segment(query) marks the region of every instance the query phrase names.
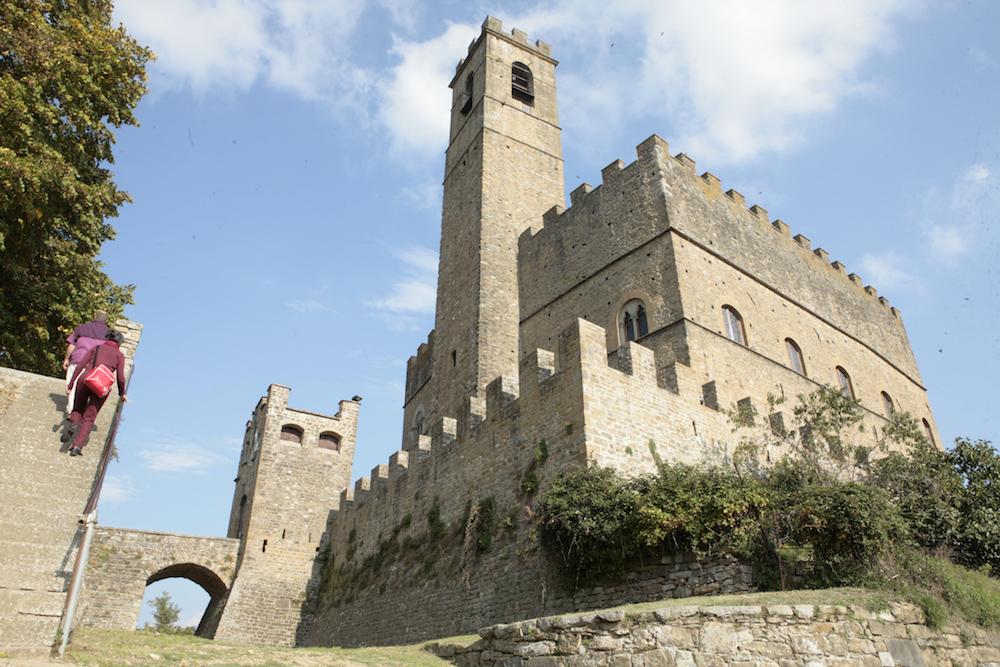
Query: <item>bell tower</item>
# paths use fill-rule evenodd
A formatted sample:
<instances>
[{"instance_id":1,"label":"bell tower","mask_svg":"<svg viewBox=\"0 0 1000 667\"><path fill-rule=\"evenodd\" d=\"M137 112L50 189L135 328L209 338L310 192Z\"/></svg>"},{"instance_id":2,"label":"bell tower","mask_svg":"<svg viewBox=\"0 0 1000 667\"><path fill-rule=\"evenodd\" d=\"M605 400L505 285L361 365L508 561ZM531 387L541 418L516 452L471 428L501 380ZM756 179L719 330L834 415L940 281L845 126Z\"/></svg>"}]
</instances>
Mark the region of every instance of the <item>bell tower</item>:
<instances>
[{"instance_id":1,"label":"bell tower","mask_svg":"<svg viewBox=\"0 0 1000 667\"><path fill-rule=\"evenodd\" d=\"M483 23L481 35L470 45L467 57L458 64L453 82L450 139L446 159L433 369L432 376L436 391L435 412L445 416L457 415L467 397L484 398L486 385L503 373L516 379L519 355L519 297L517 279L518 236L531 225L540 226L542 215L553 206L565 204L563 166L555 84L555 63L549 45L542 42L529 43L526 34L518 30L505 34L500 21L491 17Z\"/></svg>"}]
</instances>

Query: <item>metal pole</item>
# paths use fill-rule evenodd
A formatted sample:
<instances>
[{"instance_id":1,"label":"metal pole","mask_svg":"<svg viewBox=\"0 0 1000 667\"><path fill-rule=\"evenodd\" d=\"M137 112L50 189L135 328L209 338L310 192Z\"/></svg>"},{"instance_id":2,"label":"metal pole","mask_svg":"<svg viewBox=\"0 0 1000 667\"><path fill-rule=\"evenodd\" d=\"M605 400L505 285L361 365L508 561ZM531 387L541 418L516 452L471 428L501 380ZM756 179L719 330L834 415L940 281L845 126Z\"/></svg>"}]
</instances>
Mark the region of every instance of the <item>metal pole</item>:
<instances>
[{"instance_id":1,"label":"metal pole","mask_svg":"<svg viewBox=\"0 0 1000 667\"><path fill-rule=\"evenodd\" d=\"M61 642L58 653L60 659L63 658L71 630L76 606L83 578L82 570L88 559L90 545L97 519L97 511L96 510L84 516L85 532L81 546L77 557L66 608L63 618Z\"/></svg>"},{"instance_id":2,"label":"metal pole","mask_svg":"<svg viewBox=\"0 0 1000 667\"><path fill-rule=\"evenodd\" d=\"M100 472L97 482L93 488L84 512L83 522L85 526L85 532L73 571L70 588L70 592L64 609L61 638L61 643L58 651L59 659L63 658L72 627L73 618L83 578L83 571L88 561L90 545L97 520L97 505L108 465L114 450L114 445L119 424L121 420L124 403L120 402L117 407L111 430L110 436L100 464ZM132 377L132 372L129 372L126 381L126 393Z\"/></svg>"}]
</instances>

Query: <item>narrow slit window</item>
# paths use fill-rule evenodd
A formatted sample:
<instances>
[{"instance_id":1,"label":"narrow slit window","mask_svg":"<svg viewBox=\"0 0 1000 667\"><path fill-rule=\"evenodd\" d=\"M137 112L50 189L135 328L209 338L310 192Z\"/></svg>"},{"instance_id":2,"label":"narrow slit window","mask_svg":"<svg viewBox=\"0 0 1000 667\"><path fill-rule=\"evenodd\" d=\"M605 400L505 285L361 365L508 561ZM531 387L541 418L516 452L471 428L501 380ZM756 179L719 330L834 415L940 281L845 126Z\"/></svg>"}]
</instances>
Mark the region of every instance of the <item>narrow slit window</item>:
<instances>
[{"instance_id":1,"label":"narrow slit window","mask_svg":"<svg viewBox=\"0 0 1000 667\"><path fill-rule=\"evenodd\" d=\"M928 441L931 445L936 447L936 442L930 425L927 419L923 419L922 422L926 437Z\"/></svg>"},{"instance_id":2,"label":"narrow slit window","mask_svg":"<svg viewBox=\"0 0 1000 667\"><path fill-rule=\"evenodd\" d=\"M843 395L851 399L855 399L855 395L850 377L846 370L838 366L836 370L839 386Z\"/></svg>"},{"instance_id":3,"label":"narrow slit window","mask_svg":"<svg viewBox=\"0 0 1000 667\"><path fill-rule=\"evenodd\" d=\"M473 105L473 98L472 100L474 85L474 74L470 73L467 78L464 94L466 100L460 112L464 115L468 114L471 110Z\"/></svg>"},{"instance_id":4,"label":"narrow slit window","mask_svg":"<svg viewBox=\"0 0 1000 667\"><path fill-rule=\"evenodd\" d=\"M883 391L881 395L885 412L887 418L891 421L894 419L893 414L895 411L895 407L892 399L888 393Z\"/></svg>"},{"instance_id":5,"label":"narrow slit window","mask_svg":"<svg viewBox=\"0 0 1000 667\"><path fill-rule=\"evenodd\" d=\"M803 358L801 350L795 342L788 337L785 341L789 361L789 365L792 370L801 375L806 375L805 371Z\"/></svg>"}]
</instances>

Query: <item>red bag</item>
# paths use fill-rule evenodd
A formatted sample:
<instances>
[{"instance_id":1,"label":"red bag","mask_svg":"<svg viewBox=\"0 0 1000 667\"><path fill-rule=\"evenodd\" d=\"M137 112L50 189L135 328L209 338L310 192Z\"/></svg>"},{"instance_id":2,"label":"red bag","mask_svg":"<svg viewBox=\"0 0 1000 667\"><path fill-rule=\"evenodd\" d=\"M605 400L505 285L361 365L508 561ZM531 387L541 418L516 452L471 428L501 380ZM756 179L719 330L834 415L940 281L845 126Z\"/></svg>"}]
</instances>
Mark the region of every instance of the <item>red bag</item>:
<instances>
[{"instance_id":1,"label":"red bag","mask_svg":"<svg viewBox=\"0 0 1000 667\"><path fill-rule=\"evenodd\" d=\"M115 377L109 368L103 365L98 365L84 378L84 382L89 389L99 397L103 397L107 395L115 381Z\"/></svg>"}]
</instances>

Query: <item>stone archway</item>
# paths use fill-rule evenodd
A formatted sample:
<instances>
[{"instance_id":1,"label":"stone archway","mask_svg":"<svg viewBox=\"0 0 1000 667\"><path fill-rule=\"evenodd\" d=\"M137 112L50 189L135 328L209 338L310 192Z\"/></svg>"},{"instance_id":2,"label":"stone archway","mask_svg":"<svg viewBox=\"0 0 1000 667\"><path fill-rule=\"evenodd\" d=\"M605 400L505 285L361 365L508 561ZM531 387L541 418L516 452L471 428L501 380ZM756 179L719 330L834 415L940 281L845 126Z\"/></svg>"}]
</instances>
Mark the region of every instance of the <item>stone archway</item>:
<instances>
[{"instance_id":1,"label":"stone archway","mask_svg":"<svg viewBox=\"0 0 1000 667\"><path fill-rule=\"evenodd\" d=\"M95 531L84 583L84 592L80 625L110 629L134 629L137 625L146 588L150 584L168 578L181 577L198 584L209 594L211 600L196 631L199 636L212 637L228 592L233 580L240 541L236 539L193 536L99 527Z\"/></svg>"},{"instance_id":2,"label":"stone archway","mask_svg":"<svg viewBox=\"0 0 1000 667\"><path fill-rule=\"evenodd\" d=\"M172 578L184 578L200 586L210 596L210 601L201 618L196 632L196 636L212 638L218 622L219 614L229 586L220 576L207 567L195 563L188 562L172 564L149 576L146 581L146 587L161 580Z\"/></svg>"}]
</instances>

